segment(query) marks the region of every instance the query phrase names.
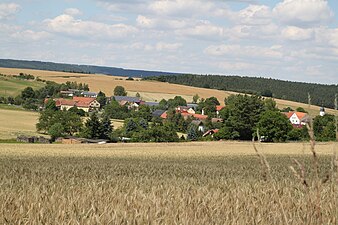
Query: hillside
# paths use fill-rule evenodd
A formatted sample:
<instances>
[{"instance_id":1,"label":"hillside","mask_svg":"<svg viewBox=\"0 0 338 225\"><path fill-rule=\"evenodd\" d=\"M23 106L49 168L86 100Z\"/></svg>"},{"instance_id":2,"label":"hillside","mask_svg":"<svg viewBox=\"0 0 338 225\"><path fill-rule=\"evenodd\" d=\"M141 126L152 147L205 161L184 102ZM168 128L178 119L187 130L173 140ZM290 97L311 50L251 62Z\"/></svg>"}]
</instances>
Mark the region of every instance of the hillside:
<instances>
[{"instance_id":1,"label":"hillside","mask_svg":"<svg viewBox=\"0 0 338 225\"><path fill-rule=\"evenodd\" d=\"M159 101L164 98L167 99L179 95L183 97L188 101L192 101L193 95L197 94L202 98L206 98L214 96L224 105L223 99L231 94L237 94L236 92L216 90L215 89L201 88L175 84L171 84L164 82L152 81L136 79L133 81L129 81L124 77L118 77L99 74L80 74L48 71L5 68L0 68L0 73L13 75L18 74L21 72L34 75L44 79L54 81L59 83L63 83L67 81L75 81L89 84L91 91L104 91L108 96L112 95L114 87L118 85L124 86L130 96L134 96L138 92L141 96L143 100L150 101ZM309 111L313 115L318 115L319 111L319 106L313 106L309 109L307 104L278 99L275 99L279 108L290 107L294 109L298 107L302 107ZM327 108L327 112L332 114L336 111Z\"/></svg>"},{"instance_id":2,"label":"hillside","mask_svg":"<svg viewBox=\"0 0 338 225\"><path fill-rule=\"evenodd\" d=\"M5 77L4 76L0 76L0 97L2 96L4 97L11 96L15 97L16 96L25 88L29 86L33 88L34 89L38 89L44 86L45 84L42 82L37 81L33 80L26 80L15 78L9 76Z\"/></svg>"},{"instance_id":3,"label":"hillside","mask_svg":"<svg viewBox=\"0 0 338 225\"><path fill-rule=\"evenodd\" d=\"M221 76L211 75L207 76L199 75L173 75L171 76L149 77L143 79L153 80L197 87L201 87L222 90L253 94L258 94L269 97L272 96L276 98L305 103L308 103L308 92L311 96L311 101L314 105L323 106L331 108L334 108L334 102L335 96L338 92L338 85L328 85L299 82L283 81L281 80L262 78L232 76Z\"/></svg>"},{"instance_id":4,"label":"hillside","mask_svg":"<svg viewBox=\"0 0 338 225\"><path fill-rule=\"evenodd\" d=\"M48 62L34 61L18 60L6 59L0 59L0 67L14 68L29 69L43 70L52 71L69 72L91 74L95 74L95 73L111 75L117 76L134 77L158 76L165 75L172 75L177 73L164 72L158 71L151 71L139 70L127 69L112 67L101 66L83 65L59 63Z\"/></svg>"}]
</instances>

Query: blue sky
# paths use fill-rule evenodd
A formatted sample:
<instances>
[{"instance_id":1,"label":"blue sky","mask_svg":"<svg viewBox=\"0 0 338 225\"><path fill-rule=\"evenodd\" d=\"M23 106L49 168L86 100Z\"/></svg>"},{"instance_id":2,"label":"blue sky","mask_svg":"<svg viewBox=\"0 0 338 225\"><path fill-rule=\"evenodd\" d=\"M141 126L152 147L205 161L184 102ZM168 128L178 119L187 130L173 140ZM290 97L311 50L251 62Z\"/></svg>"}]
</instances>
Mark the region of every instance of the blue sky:
<instances>
[{"instance_id":1,"label":"blue sky","mask_svg":"<svg viewBox=\"0 0 338 225\"><path fill-rule=\"evenodd\" d=\"M54 1L32 0L6 0L0 2L0 44L1 58L21 59L110 66L128 68L204 74L230 74L276 78L286 80L334 84L338 84L338 1L314 0L209 0L62 0Z\"/></svg>"}]
</instances>

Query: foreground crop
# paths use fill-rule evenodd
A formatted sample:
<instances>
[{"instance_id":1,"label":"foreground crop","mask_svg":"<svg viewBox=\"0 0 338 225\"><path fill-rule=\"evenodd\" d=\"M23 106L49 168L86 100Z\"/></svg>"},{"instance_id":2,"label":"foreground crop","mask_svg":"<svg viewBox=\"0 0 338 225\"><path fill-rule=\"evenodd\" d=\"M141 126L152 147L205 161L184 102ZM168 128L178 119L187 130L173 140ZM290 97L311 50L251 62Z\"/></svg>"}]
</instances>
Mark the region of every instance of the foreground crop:
<instances>
[{"instance_id":1,"label":"foreground crop","mask_svg":"<svg viewBox=\"0 0 338 225\"><path fill-rule=\"evenodd\" d=\"M184 149L180 150L180 157L176 156L164 148L162 150L164 154L149 154L141 155L115 150L112 145L110 154L95 156L95 151L91 151L91 156L78 154L74 155L58 154L46 156L30 154L23 156L21 151L0 154L0 224L7 224L79 224L272 224L283 224L284 220L278 200L282 203L289 224L337 224L337 198L335 192L336 185L329 181L320 184L320 203L316 201L317 192L313 182L308 189L295 178L289 168L293 163L289 156L275 155L267 156L274 180L264 181L259 158L252 155L245 156L220 154L216 155L206 155L201 151L196 151L194 155L184 156ZM331 166L331 158L327 156L320 156L320 177L325 177ZM292 157L306 165L305 171L310 171L312 158L307 155L296 155ZM306 173L308 180L312 181L313 173ZM35 148L41 148L43 145L26 145Z\"/></svg>"}]
</instances>

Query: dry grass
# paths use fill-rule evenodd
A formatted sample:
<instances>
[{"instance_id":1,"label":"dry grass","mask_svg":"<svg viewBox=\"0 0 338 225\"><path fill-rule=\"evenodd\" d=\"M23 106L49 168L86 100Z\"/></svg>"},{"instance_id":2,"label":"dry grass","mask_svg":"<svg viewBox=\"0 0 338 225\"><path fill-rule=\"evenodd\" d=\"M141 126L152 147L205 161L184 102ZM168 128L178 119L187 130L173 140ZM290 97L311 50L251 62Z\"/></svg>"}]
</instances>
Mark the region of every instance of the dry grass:
<instances>
[{"instance_id":1,"label":"dry grass","mask_svg":"<svg viewBox=\"0 0 338 225\"><path fill-rule=\"evenodd\" d=\"M177 95L183 96L188 100L192 100L193 95L197 94L202 98L207 98L213 96L217 97L223 105L224 97L227 97L231 94L236 94L235 92L223 91L202 88L190 87L186 86L152 81L141 81L138 79L134 81L127 81L126 78L96 74L81 74L60 72L33 70L19 69L5 68L0 68L0 73L11 75L19 74L20 72L27 73L38 76L42 79L51 80L60 83L68 81L75 81L89 84L90 89L93 91L102 91L111 96L116 85L123 85L131 95L135 95L138 91L146 100L151 101L155 100L159 101L163 98L171 98ZM283 108L289 106L294 109L298 107L307 108L307 104L299 103L290 101L275 99L279 108ZM312 106L309 110L310 114L315 115L319 114L319 106ZM334 110L327 109L327 112L333 114Z\"/></svg>"},{"instance_id":2,"label":"dry grass","mask_svg":"<svg viewBox=\"0 0 338 225\"><path fill-rule=\"evenodd\" d=\"M0 109L0 139L11 139L15 138L19 135L21 134L30 135L37 135L35 125L37 122L38 117L38 113L34 112L22 111L14 110Z\"/></svg>"},{"instance_id":3,"label":"dry grass","mask_svg":"<svg viewBox=\"0 0 338 225\"><path fill-rule=\"evenodd\" d=\"M302 155L303 144L263 144L263 150L267 155L275 185L268 181L262 181L259 159L255 156L251 143L227 142L212 143L140 144L80 145L69 146L61 145L20 145L2 144L0 154L0 224L7 224L214 224L285 224L285 220L278 201L282 204L288 224L325 224L337 224L337 199L332 188L338 185L329 183L321 185L321 221L316 215L315 189L311 187L306 189L294 178L288 167L292 162L286 154L289 150L295 159L305 164L308 170L311 166L310 151L307 146L306 155ZM319 160L320 164L320 174L324 174L330 167L330 156L320 156ZM332 148L332 144L323 144L318 147L319 152L329 153ZM314 177L312 173L307 173L308 178Z\"/></svg>"}]
</instances>

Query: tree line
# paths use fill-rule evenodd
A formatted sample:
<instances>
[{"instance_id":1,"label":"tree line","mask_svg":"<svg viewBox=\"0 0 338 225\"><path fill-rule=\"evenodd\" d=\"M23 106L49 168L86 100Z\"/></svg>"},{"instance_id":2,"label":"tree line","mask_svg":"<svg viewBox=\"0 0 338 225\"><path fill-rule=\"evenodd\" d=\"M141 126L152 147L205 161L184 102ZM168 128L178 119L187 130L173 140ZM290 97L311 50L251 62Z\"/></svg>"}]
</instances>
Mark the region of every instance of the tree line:
<instances>
[{"instance_id":1,"label":"tree line","mask_svg":"<svg viewBox=\"0 0 338 225\"><path fill-rule=\"evenodd\" d=\"M305 103L308 103L308 94L312 96L311 102L313 104L330 108L334 108L334 102L335 94L338 93L338 85L330 85L296 82L277 80L278 79L235 76L202 75L193 75L187 74L185 75L157 76L158 77L147 77L142 79L149 80L154 80L197 87L216 89L220 90L240 92L242 93L260 95L270 97Z\"/></svg>"}]
</instances>

